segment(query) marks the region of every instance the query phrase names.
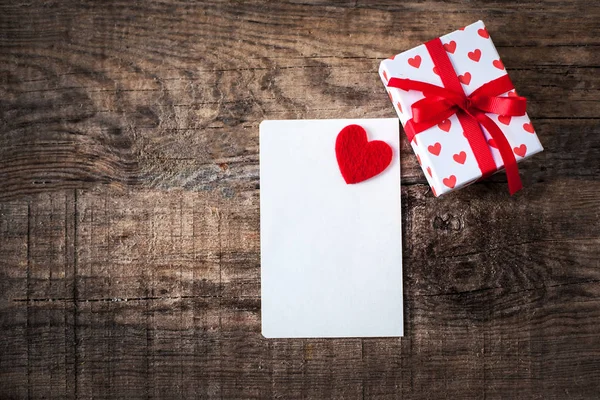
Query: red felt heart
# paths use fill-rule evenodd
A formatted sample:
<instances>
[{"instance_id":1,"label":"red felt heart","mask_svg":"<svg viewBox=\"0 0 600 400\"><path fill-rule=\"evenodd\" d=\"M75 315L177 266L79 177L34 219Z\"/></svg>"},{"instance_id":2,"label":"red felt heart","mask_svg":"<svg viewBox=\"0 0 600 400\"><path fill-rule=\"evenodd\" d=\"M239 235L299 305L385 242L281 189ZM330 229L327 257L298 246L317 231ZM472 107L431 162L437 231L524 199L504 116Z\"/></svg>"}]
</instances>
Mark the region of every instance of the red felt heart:
<instances>
[{"instance_id":1,"label":"red felt heart","mask_svg":"<svg viewBox=\"0 0 600 400\"><path fill-rule=\"evenodd\" d=\"M432 154L437 156L440 154L441 148L441 144L438 142L437 142L433 145L428 146L428 151Z\"/></svg>"},{"instance_id":2,"label":"red felt heart","mask_svg":"<svg viewBox=\"0 0 600 400\"><path fill-rule=\"evenodd\" d=\"M492 138L487 141L488 145L492 147L497 149L498 148L496 143L494 139Z\"/></svg>"},{"instance_id":3,"label":"red felt heart","mask_svg":"<svg viewBox=\"0 0 600 400\"><path fill-rule=\"evenodd\" d=\"M364 181L379 174L388 167L392 159L392 149L387 143L378 140L368 141L366 132L362 126L356 125L348 125L341 130L337 137L335 147L338 164L341 173L347 184L352 184Z\"/></svg>"},{"instance_id":4,"label":"red felt heart","mask_svg":"<svg viewBox=\"0 0 600 400\"><path fill-rule=\"evenodd\" d=\"M410 58L408 60L408 64L415 68L419 68L421 64L422 59L421 58L419 55L414 56L416 57Z\"/></svg>"},{"instance_id":5,"label":"red felt heart","mask_svg":"<svg viewBox=\"0 0 600 400\"><path fill-rule=\"evenodd\" d=\"M481 50L479 49L475 49L474 51L468 52L468 58L478 63L481 57Z\"/></svg>"},{"instance_id":6,"label":"red felt heart","mask_svg":"<svg viewBox=\"0 0 600 400\"><path fill-rule=\"evenodd\" d=\"M456 48L456 42L454 41L450 41L449 43L443 44L444 49L448 52L452 54L455 52Z\"/></svg>"},{"instance_id":7,"label":"red felt heart","mask_svg":"<svg viewBox=\"0 0 600 400\"><path fill-rule=\"evenodd\" d=\"M493 66L501 70L504 70L505 67L500 59L493 61Z\"/></svg>"},{"instance_id":8,"label":"red felt heart","mask_svg":"<svg viewBox=\"0 0 600 400\"><path fill-rule=\"evenodd\" d=\"M502 115L498 116L498 121L505 125L509 125L512 117L511 116L507 116Z\"/></svg>"},{"instance_id":9,"label":"red felt heart","mask_svg":"<svg viewBox=\"0 0 600 400\"><path fill-rule=\"evenodd\" d=\"M448 178L444 178L442 181L444 185L450 188L454 188L456 183L456 176L454 175L450 175Z\"/></svg>"},{"instance_id":10,"label":"red felt heart","mask_svg":"<svg viewBox=\"0 0 600 400\"><path fill-rule=\"evenodd\" d=\"M466 159L466 152L462 151L461 152L453 155L453 157L454 161L460 164L464 164Z\"/></svg>"},{"instance_id":11,"label":"red felt heart","mask_svg":"<svg viewBox=\"0 0 600 400\"><path fill-rule=\"evenodd\" d=\"M531 123L526 123L524 124L523 125L523 129L528 132L533 134L534 133L535 133L534 129Z\"/></svg>"},{"instance_id":12,"label":"red felt heart","mask_svg":"<svg viewBox=\"0 0 600 400\"><path fill-rule=\"evenodd\" d=\"M459 81L463 84L468 85L470 85L469 84L471 80L471 74L468 72L464 73L466 74L460 75L458 77Z\"/></svg>"},{"instance_id":13,"label":"red felt heart","mask_svg":"<svg viewBox=\"0 0 600 400\"><path fill-rule=\"evenodd\" d=\"M444 120L438 124L438 127L442 130L448 133L451 127L451 123L450 120L446 119Z\"/></svg>"},{"instance_id":14,"label":"red felt heart","mask_svg":"<svg viewBox=\"0 0 600 400\"><path fill-rule=\"evenodd\" d=\"M480 28L477 32L479 35L480 36L487 39L488 37L489 39L489 34L485 27L481 29Z\"/></svg>"},{"instance_id":15,"label":"red felt heart","mask_svg":"<svg viewBox=\"0 0 600 400\"><path fill-rule=\"evenodd\" d=\"M521 157L524 157L526 153L527 149L526 145L524 144L522 144L518 147L516 147L513 149L515 154L516 154Z\"/></svg>"}]
</instances>

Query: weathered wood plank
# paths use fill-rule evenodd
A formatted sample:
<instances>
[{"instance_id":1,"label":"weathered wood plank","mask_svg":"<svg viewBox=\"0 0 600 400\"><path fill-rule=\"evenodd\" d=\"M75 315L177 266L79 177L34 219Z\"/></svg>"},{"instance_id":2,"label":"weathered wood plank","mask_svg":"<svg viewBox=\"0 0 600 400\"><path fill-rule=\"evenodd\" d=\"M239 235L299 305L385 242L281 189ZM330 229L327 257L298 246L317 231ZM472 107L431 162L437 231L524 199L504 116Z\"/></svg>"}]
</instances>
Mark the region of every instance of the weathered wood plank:
<instances>
[{"instance_id":1,"label":"weathered wood plank","mask_svg":"<svg viewBox=\"0 0 600 400\"><path fill-rule=\"evenodd\" d=\"M572 227L598 209L598 184L579 187L577 181L553 183L553 190L535 187L525 191L520 200L506 196L501 184L481 184L442 199L434 199L421 184L403 187L406 314L408 335L403 339L266 341L260 337L257 196L248 194L229 197L205 193L145 191L85 191L77 193L78 225L77 333L77 346L65 340L64 316L73 313L73 299L39 301L7 301L6 313L30 313L29 339L32 352L29 382L36 394L49 393L46 372L35 367L36 363L65 362L72 350L77 350L77 395L106 397L190 395L263 398L273 396L322 398L376 396L384 398L421 393L426 397L459 396L469 398L518 396L519 392L547 398L561 398L565 390L585 396L598 390L596 378L600 372L598 323L600 316L597 220L588 220L585 229ZM176 271L182 259L212 251L222 258L222 280L199 256L190 264L192 275ZM98 237L97 247L110 242L112 256L92 266L83 238ZM41 194L31 204L33 211L64 215L63 209L38 207L36 201L47 205L48 197ZM23 327L17 318L3 327L15 341ZM38 350L66 345L65 350L43 355ZM589 377L583 384L573 388L573 376ZM164 264L153 262L158 248L165 257ZM164 220L163 234L152 234L160 220ZM479 237L489 224L495 225L485 239ZM121 249L127 240L136 247L128 252ZM186 231L195 248L184 247ZM96 394L94 388L110 385L104 394ZM203 232L203 240L194 241L192 232ZM570 208L548 207L569 201ZM553 385L539 388L540 377ZM14 201L10 206L22 211L23 205ZM574 190L579 192L578 200L569 199ZM202 228L215 223L215 230ZM205 279L213 284L195 284ZM182 220L192 226L182 228ZM123 255L135 254L143 260Z\"/></svg>"},{"instance_id":2,"label":"weathered wood plank","mask_svg":"<svg viewBox=\"0 0 600 400\"><path fill-rule=\"evenodd\" d=\"M3 240L0 252L5 263L3 267L3 281L2 324L9 338L5 343L6 347L2 353L2 376L7 378L18 371L17 385L8 388L7 396L26 397L67 397L71 394L74 383L72 377L75 349L72 345L74 338L73 303L64 301L72 297L73 284L73 242L74 238L73 211L74 200L72 192L40 195L37 202L25 202L6 208L9 212L1 214L14 226L2 234ZM15 233L19 235L22 242L14 248ZM49 364L48 352L52 348L52 360Z\"/></svg>"},{"instance_id":3,"label":"weathered wood plank","mask_svg":"<svg viewBox=\"0 0 600 400\"><path fill-rule=\"evenodd\" d=\"M11 300L27 294L27 262L28 244L29 210L27 202L21 201L0 203L0 330L2 337L0 341L0 383L0 394L4 397L11 398L27 398L29 390L27 380L29 370L28 357L28 306L22 302L18 308Z\"/></svg>"},{"instance_id":4,"label":"weathered wood plank","mask_svg":"<svg viewBox=\"0 0 600 400\"><path fill-rule=\"evenodd\" d=\"M599 91L600 5L582 1L460 2L310 2L299 4L240 2L169 2L0 2L0 367L0 397L5 398L394 398L596 398L600 388L600 198L600 136ZM481 18L485 21L519 92L529 98L529 110L546 151L519 165L527 188L516 197L508 197L502 174L440 199L433 199L405 139L401 140L406 335L403 339L265 340L260 334L258 123L267 118L394 117L375 71L381 59Z\"/></svg>"},{"instance_id":5,"label":"weathered wood plank","mask_svg":"<svg viewBox=\"0 0 600 400\"><path fill-rule=\"evenodd\" d=\"M480 6L407 3L400 7L390 4L353 8L344 3L333 5L293 5L146 3L114 2L111 7L86 2L56 6L51 19L45 7L20 7L18 3L4 6L0 62L2 130L0 145L0 197L7 198L59 188L79 188L101 183L116 185L142 184L160 187L227 190L247 177L256 178L258 123L265 118L394 117L375 71L381 59L481 17ZM541 19L536 3L523 2L510 8L502 2L486 6L487 23L519 91L530 99L529 109L544 144L558 134L560 138L570 137L558 129L579 132L572 118L592 118L583 122L590 133L584 137L596 143L599 127L597 117L599 45L596 40L598 6L580 3L545 2ZM412 182L423 182L421 172L408 162L402 174ZM561 22L567 12L579 12L576 25ZM559 161L555 167L558 172L571 164ZM428 24L418 17L428 8ZM568 155L570 149L559 148L554 152ZM582 159L582 150L575 150L574 159ZM595 145L586 147L587 152L598 151ZM226 168L232 164L239 166L235 171ZM571 174L586 168L570 168Z\"/></svg>"}]
</instances>

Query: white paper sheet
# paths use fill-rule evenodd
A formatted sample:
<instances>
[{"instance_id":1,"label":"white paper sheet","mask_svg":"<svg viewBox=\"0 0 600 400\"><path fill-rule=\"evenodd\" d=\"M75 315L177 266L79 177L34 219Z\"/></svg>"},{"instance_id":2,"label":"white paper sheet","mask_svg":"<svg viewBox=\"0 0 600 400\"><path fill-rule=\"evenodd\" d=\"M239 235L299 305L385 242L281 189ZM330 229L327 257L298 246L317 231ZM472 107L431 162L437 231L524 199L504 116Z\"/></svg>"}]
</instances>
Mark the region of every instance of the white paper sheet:
<instances>
[{"instance_id":1,"label":"white paper sheet","mask_svg":"<svg viewBox=\"0 0 600 400\"><path fill-rule=\"evenodd\" d=\"M399 120L393 119L263 121L260 126L260 189L262 332L266 338L318 337L366 337L403 336L403 309L399 138ZM383 140L391 146L394 156L389 167L380 174L364 182L348 185L341 176L335 155L335 141L340 130L351 123L364 126L369 140Z\"/></svg>"}]
</instances>

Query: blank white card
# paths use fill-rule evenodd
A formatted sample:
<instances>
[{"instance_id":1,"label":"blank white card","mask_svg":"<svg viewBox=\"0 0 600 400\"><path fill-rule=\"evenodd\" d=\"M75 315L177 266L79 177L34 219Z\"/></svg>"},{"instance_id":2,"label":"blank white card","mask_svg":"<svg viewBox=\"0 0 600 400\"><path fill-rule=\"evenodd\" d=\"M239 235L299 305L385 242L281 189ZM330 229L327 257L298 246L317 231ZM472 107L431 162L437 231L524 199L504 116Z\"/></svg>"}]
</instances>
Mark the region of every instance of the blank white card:
<instances>
[{"instance_id":1,"label":"blank white card","mask_svg":"<svg viewBox=\"0 0 600 400\"><path fill-rule=\"evenodd\" d=\"M393 119L263 121L260 126L260 198L262 333L266 338L334 337L366 337L403 336L403 310L399 138L399 120ZM366 130L369 140L383 140L393 149L392 163L380 175L356 184L346 184L338 167L335 150L336 136L348 124L359 124Z\"/></svg>"}]
</instances>

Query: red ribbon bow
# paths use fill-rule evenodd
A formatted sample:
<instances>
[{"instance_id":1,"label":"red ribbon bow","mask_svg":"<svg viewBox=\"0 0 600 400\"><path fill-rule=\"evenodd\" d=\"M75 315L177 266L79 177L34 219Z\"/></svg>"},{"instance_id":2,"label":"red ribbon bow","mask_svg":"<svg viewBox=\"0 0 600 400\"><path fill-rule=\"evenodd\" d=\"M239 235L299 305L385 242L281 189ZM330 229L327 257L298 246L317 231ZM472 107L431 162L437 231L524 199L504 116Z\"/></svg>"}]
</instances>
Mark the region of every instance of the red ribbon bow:
<instances>
[{"instance_id":1,"label":"red ribbon bow","mask_svg":"<svg viewBox=\"0 0 600 400\"><path fill-rule=\"evenodd\" d=\"M416 134L438 124L456 113L473 153L484 178L497 170L491 151L481 127L482 125L493 138L502 158L507 177L509 191L511 195L522 188L516 160L510 145L499 127L486 113L490 113L506 116L523 116L526 111L526 99L520 96L504 97L499 96L515 88L507 74L483 85L468 96L467 97L439 37L425 44L443 83L444 87L434 85L409 79L391 78L387 86L407 90L421 91L425 97L412 105L413 118L406 123L404 127L410 142Z\"/></svg>"}]
</instances>

